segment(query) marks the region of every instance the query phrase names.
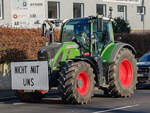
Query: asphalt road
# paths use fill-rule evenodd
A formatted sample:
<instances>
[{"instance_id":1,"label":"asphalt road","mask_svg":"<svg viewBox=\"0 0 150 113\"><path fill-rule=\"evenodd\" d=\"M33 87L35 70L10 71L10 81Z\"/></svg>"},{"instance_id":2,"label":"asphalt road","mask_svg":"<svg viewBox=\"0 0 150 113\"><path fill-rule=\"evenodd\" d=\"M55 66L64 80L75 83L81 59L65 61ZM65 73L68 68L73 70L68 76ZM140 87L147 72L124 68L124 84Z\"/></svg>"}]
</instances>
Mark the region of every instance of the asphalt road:
<instances>
[{"instance_id":1,"label":"asphalt road","mask_svg":"<svg viewBox=\"0 0 150 113\"><path fill-rule=\"evenodd\" d=\"M66 105L62 104L60 98L53 96L50 95L49 97L43 99L41 103L25 103L21 102L17 99L11 99L7 101L1 101L0 104L0 113L150 113L150 88L148 89L138 89L133 97L129 98L112 98L104 97L103 94L99 94L99 93L94 96L92 100L92 103L87 105Z\"/></svg>"}]
</instances>

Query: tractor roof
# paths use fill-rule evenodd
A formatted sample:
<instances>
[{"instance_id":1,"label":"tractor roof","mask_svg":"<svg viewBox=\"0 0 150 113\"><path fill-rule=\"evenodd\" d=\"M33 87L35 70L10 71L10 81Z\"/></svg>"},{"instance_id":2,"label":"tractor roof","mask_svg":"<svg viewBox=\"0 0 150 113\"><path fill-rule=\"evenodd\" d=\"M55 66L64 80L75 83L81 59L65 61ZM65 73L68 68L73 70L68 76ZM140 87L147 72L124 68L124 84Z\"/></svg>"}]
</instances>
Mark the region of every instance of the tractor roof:
<instances>
[{"instance_id":1,"label":"tractor roof","mask_svg":"<svg viewBox=\"0 0 150 113\"><path fill-rule=\"evenodd\" d=\"M96 19L96 17L94 16L88 16L90 17L79 18L67 19L66 19L62 22L65 23L67 21L88 21L90 19ZM112 21L114 20L106 17L101 17L103 18L103 20L108 21Z\"/></svg>"}]
</instances>

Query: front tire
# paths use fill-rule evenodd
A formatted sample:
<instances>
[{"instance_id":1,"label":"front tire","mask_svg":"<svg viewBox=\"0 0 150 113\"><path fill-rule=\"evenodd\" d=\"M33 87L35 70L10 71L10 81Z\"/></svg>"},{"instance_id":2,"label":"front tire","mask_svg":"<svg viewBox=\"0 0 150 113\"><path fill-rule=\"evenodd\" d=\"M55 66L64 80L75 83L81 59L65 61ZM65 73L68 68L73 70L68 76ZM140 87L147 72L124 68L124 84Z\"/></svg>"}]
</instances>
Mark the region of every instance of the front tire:
<instances>
[{"instance_id":1,"label":"front tire","mask_svg":"<svg viewBox=\"0 0 150 113\"><path fill-rule=\"evenodd\" d=\"M110 64L109 69L110 82L109 85L109 94L114 97L130 97L133 93L134 95L134 90L136 89L137 77L137 73L136 60L134 56L130 50L126 48L122 48L117 56L116 61L114 63Z\"/></svg>"},{"instance_id":2,"label":"front tire","mask_svg":"<svg viewBox=\"0 0 150 113\"><path fill-rule=\"evenodd\" d=\"M94 76L93 70L89 64L83 61L79 61L77 62L73 62L69 64L69 63L66 64L61 71L59 79L59 89L62 99L62 100L64 103L75 104L86 104L91 101L91 98L93 95L95 83L94 79L95 75Z\"/></svg>"}]
</instances>

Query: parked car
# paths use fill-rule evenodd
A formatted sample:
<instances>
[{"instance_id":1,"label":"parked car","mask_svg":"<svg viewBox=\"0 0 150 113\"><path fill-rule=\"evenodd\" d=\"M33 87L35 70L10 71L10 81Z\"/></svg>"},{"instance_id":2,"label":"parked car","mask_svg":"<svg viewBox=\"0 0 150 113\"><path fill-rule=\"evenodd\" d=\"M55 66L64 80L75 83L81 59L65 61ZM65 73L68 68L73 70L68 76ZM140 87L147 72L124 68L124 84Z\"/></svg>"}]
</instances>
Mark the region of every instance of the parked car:
<instances>
[{"instance_id":1,"label":"parked car","mask_svg":"<svg viewBox=\"0 0 150 113\"><path fill-rule=\"evenodd\" d=\"M140 58L139 58L137 63L138 71L138 84L150 84L150 52L145 54Z\"/></svg>"}]
</instances>

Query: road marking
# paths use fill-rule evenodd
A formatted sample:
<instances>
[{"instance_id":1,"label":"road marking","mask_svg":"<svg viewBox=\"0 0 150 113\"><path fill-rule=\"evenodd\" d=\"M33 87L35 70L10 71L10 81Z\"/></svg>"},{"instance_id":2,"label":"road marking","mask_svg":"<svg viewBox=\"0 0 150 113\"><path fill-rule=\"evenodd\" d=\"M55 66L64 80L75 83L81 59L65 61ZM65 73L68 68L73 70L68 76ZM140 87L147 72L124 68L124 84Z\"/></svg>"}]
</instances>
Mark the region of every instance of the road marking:
<instances>
[{"instance_id":1,"label":"road marking","mask_svg":"<svg viewBox=\"0 0 150 113\"><path fill-rule=\"evenodd\" d=\"M94 113L103 113L113 111L124 109L134 107L140 106L137 104L135 105L129 106L119 107L121 108L116 108L108 110L101 111L93 112Z\"/></svg>"},{"instance_id":2,"label":"road marking","mask_svg":"<svg viewBox=\"0 0 150 113\"><path fill-rule=\"evenodd\" d=\"M13 105L22 105L27 103L13 103Z\"/></svg>"},{"instance_id":3,"label":"road marking","mask_svg":"<svg viewBox=\"0 0 150 113\"><path fill-rule=\"evenodd\" d=\"M61 100L61 98L43 98L43 100Z\"/></svg>"}]
</instances>

